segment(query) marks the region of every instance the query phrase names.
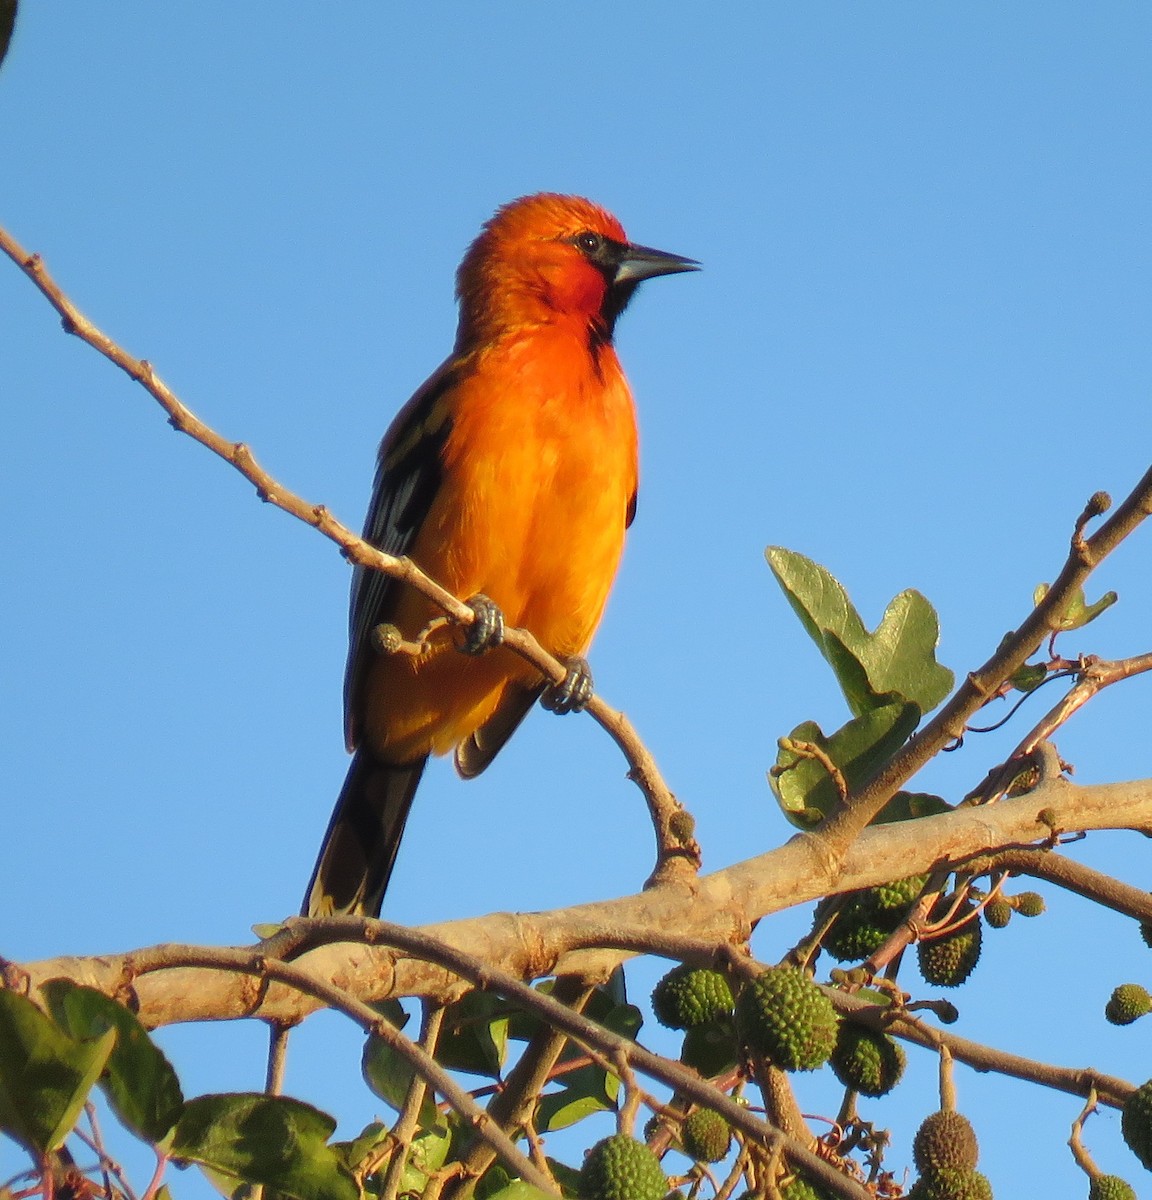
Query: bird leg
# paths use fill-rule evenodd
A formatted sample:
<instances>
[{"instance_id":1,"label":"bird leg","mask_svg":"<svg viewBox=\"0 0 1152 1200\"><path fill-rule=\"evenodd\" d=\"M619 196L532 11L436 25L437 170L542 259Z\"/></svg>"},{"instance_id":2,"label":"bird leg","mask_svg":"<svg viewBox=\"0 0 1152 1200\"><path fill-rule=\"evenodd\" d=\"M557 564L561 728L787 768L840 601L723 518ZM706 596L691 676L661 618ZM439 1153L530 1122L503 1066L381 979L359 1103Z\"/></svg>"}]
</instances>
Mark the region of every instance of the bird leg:
<instances>
[{"instance_id":1,"label":"bird leg","mask_svg":"<svg viewBox=\"0 0 1152 1200\"><path fill-rule=\"evenodd\" d=\"M541 704L549 711L560 715L583 710L593 695L593 680L588 662L583 657L575 656L565 660L566 674L563 682L547 687L541 698Z\"/></svg>"},{"instance_id":2,"label":"bird leg","mask_svg":"<svg viewBox=\"0 0 1152 1200\"><path fill-rule=\"evenodd\" d=\"M462 652L475 656L481 655L501 644L504 637L505 625L503 613L491 599L482 594L477 594L466 602L476 616L471 624L466 627L460 648Z\"/></svg>"}]
</instances>

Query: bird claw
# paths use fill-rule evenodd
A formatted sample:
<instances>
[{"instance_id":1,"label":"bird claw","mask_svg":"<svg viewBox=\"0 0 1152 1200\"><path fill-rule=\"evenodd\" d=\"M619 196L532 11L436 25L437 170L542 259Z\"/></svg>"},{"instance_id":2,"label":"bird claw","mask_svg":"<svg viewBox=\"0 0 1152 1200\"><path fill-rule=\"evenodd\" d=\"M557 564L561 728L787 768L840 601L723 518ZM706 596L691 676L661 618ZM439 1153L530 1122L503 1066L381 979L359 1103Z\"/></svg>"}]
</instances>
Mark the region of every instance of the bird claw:
<instances>
[{"instance_id":1,"label":"bird claw","mask_svg":"<svg viewBox=\"0 0 1152 1200\"><path fill-rule=\"evenodd\" d=\"M583 657L574 657L566 660L566 674L562 683L550 685L541 696L541 704L547 710L559 715L582 711L593 696L593 680L588 662Z\"/></svg>"},{"instance_id":2,"label":"bird claw","mask_svg":"<svg viewBox=\"0 0 1152 1200\"><path fill-rule=\"evenodd\" d=\"M467 603L476 616L471 624L466 627L460 648L462 652L474 656L479 656L500 645L504 639L505 625L503 613L493 601L483 594L476 594Z\"/></svg>"}]
</instances>

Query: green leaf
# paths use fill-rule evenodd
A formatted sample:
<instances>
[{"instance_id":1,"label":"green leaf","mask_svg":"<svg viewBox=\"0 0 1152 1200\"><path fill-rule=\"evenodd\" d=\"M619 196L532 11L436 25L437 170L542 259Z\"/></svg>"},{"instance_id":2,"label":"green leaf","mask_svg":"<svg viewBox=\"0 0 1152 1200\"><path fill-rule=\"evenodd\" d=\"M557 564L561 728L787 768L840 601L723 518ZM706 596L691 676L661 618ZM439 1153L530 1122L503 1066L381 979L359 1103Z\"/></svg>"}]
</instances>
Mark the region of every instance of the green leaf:
<instances>
[{"instance_id":1,"label":"green leaf","mask_svg":"<svg viewBox=\"0 0 1152 1200\"><path fill-rule=\"evenodd\" d=\"M543 1095L537 1107L535 1125L539 1133L553 1132L570 1126L595 1113L615 1110L620 1084L616 1076L593 1064L570 1072L563 1076L560 1090Z\"/></svg>"},{"instance_id":2,"label":"green leaf","mask_svg":"<svg viewBox=\"0 0 1152 1200\"><path fill-rule=\"evenodd\" d=\"M498 1192L491 1194L488 1200L555 1200L554 1196L522 1181L516 1181Z\"/></svg>"},{"instance_id":3,"label":"green leaf","mask_svg":"<svg viewBox=\"0 0 1152 1200\"><path fill-rule=\"evenodd\" d=\"M615 1110L620 1083L616 1076L596 1065L589 1065L561 1075L560 1089L543 1096L537 1108L537 1128L542 1132L564 1128L596 1112ZM614 987L590 998L584 1014L612 1033L633 1040L643 1023L643 1015L636 1006L626 1003L614 1003L615 997L624 993L622 988ZM586 1051L574 1042L568 1042L560 1059L561 1063L586 1057Z\"/></svg>"},{"instance_id":4,"label":"green leaf","mask_svg":"<svg viewBox=\"0 0 1152 1200\"><path fill-rule=\"evenodd\" d=\"M1048 668L1044 663L1031 664L1025 663L1010 677L1009 682L1016 690L1027 693L1032 691L1046 680L1048 673Z\"/></svg>"},{"instance_id":5,"label":"green leaf","mask_svg":"<svg viewBox=\"0 0 1152 1200\"><path fill-rule=\"evenodd\" d=\"M825 736L816 722L805 722L795 728L788 739L782 739L775 768L769 775L769 782L786 817L801 829L809 829L817 825L840 800L840 792L821 760L805 756L787 743L812 743L821 750L841 773L850 791L867 778L902 745L917 724L920 714L919 706L897 702L874 710L849 722L830 736Z\"/></svg>"},{"instance_id":6,"label":"green leaf","mask_svg":"<svg viewBox=\"0 0 1152 1200\"><path fill-rule=\"evenodd\" d=\"M123 1124L145 1141L154 1144L160 1142L176 1122L183 1103L181 1088L174 1070L138 1020L127 1008L97 991L62 978L48 981L41 989L52 1016L65 1032L78 1039L95 1038L112 1029L116 1031L116 1041L100 1082L112 1108Z\"/></svg>"},{"instance_id":7,"label":"green leaf","mask_svg":"<svg viewBox=\"0 0 1152 1200\"><path fill-rule=\"evenodd\" d=\"M590 1002L583 1014L609 1031L633 1041L643 1024L643 1015L637 1007L628 1003L612 1005L609 996L604 996L599 1003ZM570 1041L565 1046L559 1061L565 1062L575 1058L584 1058L587 1052L577 1043ZM595 1008L595 1016L590 1010Z\"/></svg>"},{"instance_id":8,"label":"green leaf","mask_svg":"<svg viewBox=\"0 0 1152 1200\"><path fill-rule=\"evenodd\" d=\"M854 993L856 998L860 1000L868 1000L874 1005L880 1008L890 1008L893 1004L893 998L890 994L871 988L861 988Z\"/></svg>"},{"instance_id":9,"label":"green leaf","mask_svg":"<svg viewBox=\"0 0 1152 1200\"><path fill-rule=\"evenodd\" d=\"M267 941L279 933L287 927L284 922L278 923L256 923L251 926L253 933L262 941Z\"/></svg>"},{"instance_id":10,"label":"green leaf","mask_svg":"<svg viewBox=\"0 0 1152 1200\"><path fill-rule=\"evenodd\" d=\"M398 1112L402 1108L415 1074L413 1067L383 1039L373 1033L366 1041L361 1064L363 1077L371 1090ZM431 1089L426 1089L417 1118L418 1126L422 1129L429 1129L438 1125L441 1120Z\"/></svg>"},{"instance_id":11,"label":"green leaf","mask_svg":"<svg viewBox=\"0 0 1152 1200\"><path fill-rule=\"evenodd\" d=\"M439 1129L425 1131L413 1139L399 1188L399 1195L422 1195L428 1186L431 1174L439 1170L447 1159L452 1139L448 1126L443 1124Z\"/></svg>"},{"instance_id":12,"label":"green leaf","mask_svg":"<svg viewBox=\"0 0 1152 1200\"><path fill-rule=\"evenodd\" d=\"M354 1140L332 1143L333 1148L340 1154L345 1165L354 1172L359 1171L366 1159L385 1147L390 1137L390 1132L387 1126L380 1122L371 1122Z\"/></svg>"},{"instance_id":13,"label":"green leaf","mask_svg":"<svg viewBox=\"0 0 1152 1200\"><path fill-rule=\"evenodd\" d=\"M443 1067L492 1078L499 1078L507 1049L509 1021L512 1011L507 1002L493 994L476 990L468 993L459 1000L446 1008L437 1049L437 1059Z\"/></svg>"},{"instance_id":14,"label":"green leaf","mask_svg":"<svg viewBox=\"0 0 1152 1200\"><path fill-rule=\"evenodd\" d=\"M10 991L0 991L0 1132L6 1132L38 1158L61 1145L76 1122L90 1092L105 1066L116 1042L116 1032L110 1029L91 1041L78 1041L61 1030L28 998Z\"/></svg>"},{"instance_id":15,"label":"green leaf","mask_svg":"<svg viewBox=\"0 0 1152 1200\"><path fill-rule=\"evenodd\" d=\"M952 806L939 796L927 793L913 793L901 791L895 794L881 810L874 820L873 824L883 824L937 815L952 811Z\"/></svg>"},{"instance_id":16,"label":"green leaf","mask_svg":"<svg viewBox=\"0 0 1152 1200\"><path fill-rule=\"evenodd\" d=\"M546 1160L548 1167L556 1181L561 1187L564 1196L575 1197L579 1194L579 1170L561 1162L549 1156Z\"/></svg>"},{"instance_id":17,"label":"green leaf","mask_svg":"<svg viewBox=\"0 0 1152 1200\"><path fill-rule=\"evenodd\" d=\"M1118 596L1116 592L1109 591L1093 604L1087 604L1083 588L1077 588L1064 609L1055 622L1058 631L1068 631L1085 626L1117 602ZM1049 591L1048 584L1039 584L1035 590L1033 597L1034 605L1039 605Z\"/></svg>"},{"instance_id":18,"label":"green leaf","mask_svg":"<svg viewBox=\"0 0 1152 1200\"><path fill-rule=\"evenodd\" d=\"M719 1018L691 1028L685 1032L680 1057L682 1062L707 1078L715 1077L735 1065L739 1058L739 1046L731 1018Z\"/></svg>"},{"instance_id":19,"label":"green leaf","mask_svg":"<svg viewBox=\"0 0 1152 1200\"><path fill-rule=\"evenodd\" d=\"M172 1158L196 1162L210 1169L248 1183L263 1184L297 1200L359 1200L359 1188L341 1164L338 1152L326 1143L337 1125L330 1116L298 1100L259 1093L204 1095L188 1101L177 1124L171 1147Z\"/></svg>"},{"instance_id":20,"label":"green leaf","mask_svg":"<svg viewBox=\"0 0 1152 1200\"><path fill-rule=\"evenodd\" d=\"M765 552L769 566L802 624L832 668L853 714L860 717L872 709L890 704L895 696L925 712L935 708L953 687L953 673L935 660L940 630L934 609L920 593L909 589L896 596L889 604L876 631L870 634L842 586L828 571L804 556L780 547L769 547Z\"/></svg>"},{"instance_id":21,"label":"green leaf","mask_svg":"<svg viewBox=\"0 0 1152 1200\"><path fill-rule=\"evenodd\" d=\"M475 1200L490 1200L495 1195L508 1188L515 1180L503 1163L496 1159L484 1172L477 1181L474 1192Z\"/></svg>"}]
</instances>

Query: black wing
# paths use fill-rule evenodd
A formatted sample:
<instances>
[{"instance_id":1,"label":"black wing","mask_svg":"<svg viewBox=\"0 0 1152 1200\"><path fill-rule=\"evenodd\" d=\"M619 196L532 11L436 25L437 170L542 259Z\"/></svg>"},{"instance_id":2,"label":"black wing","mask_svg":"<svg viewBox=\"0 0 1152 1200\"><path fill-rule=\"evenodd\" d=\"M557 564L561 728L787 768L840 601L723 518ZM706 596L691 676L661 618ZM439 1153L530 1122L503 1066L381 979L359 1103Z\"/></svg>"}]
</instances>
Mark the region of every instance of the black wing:
<instances>
[{"instance_id":1,"label":"black wing","mask_svg":"<svg viewBox=\"0 0 1152 1200\"><path fill-rule=\"evenodd\" d=\"M399 413L382 441L371 499L362 535L367 542L388 554L402 556L411 548L441 481L441 453L450 428L450 416L441 398L455 380L451 362L445 364L420 388ZM374 652L370 642L371 632L378 624L391 621L398 582L379 571L356 566L351 585L349 628L350 639L344 690L345 731L348 750L354 750L359 740L359 695L365 674Z\"/></svg>"}]
</instances>

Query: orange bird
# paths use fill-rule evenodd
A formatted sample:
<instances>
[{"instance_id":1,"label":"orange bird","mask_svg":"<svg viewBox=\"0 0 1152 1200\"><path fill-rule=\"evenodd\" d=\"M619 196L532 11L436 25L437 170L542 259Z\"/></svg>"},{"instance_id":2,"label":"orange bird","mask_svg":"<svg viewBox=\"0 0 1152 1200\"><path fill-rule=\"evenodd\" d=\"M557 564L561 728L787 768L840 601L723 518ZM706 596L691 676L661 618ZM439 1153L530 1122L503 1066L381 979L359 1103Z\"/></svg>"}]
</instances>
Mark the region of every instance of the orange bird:
<instances>
[{"instance_id":1,"label":"orange bird","mask_svg":"<svg viewBox=\"0 0 1152 1200\"><path fill-rule=\"evenodd\" d=\"M483 227L458 269L459 324L454 352L402 408L383 440L363 538L389 554L410 556L427 574L473 606L478 618L466 630L438 630L420 657L378 652L372 634L383 623L414 640L439 611L418 593L379 572L357 568L352 584L349 651L344 692L347 746L354 754L305 898L307 915L378 914L410 807L428 756L453 750L459 775L471 779L487 767L539 696L556 712L578 710L592 694L585 653L601 618L637 503L637 432L632 398L613 345L614 324L642 279L698 268L695 261L630 243L618 220L582 197L540 193L508 203ZM504 620L526 628L570 669L564 683L553 687L500 642Z\"/></svg>"}]
</instances>

